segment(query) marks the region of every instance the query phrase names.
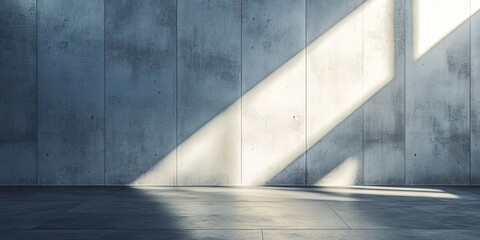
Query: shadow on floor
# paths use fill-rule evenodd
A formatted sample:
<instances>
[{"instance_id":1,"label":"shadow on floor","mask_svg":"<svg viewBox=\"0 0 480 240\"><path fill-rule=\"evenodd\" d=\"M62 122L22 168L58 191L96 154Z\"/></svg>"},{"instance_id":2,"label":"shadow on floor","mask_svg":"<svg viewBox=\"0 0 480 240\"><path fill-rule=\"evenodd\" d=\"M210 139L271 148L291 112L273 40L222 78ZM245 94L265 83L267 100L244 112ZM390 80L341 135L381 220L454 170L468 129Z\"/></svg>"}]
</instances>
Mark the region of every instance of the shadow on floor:
<instances>
[{"instance_id":1,"label":"shadow on floor","mask_svg":"<svg viewBox=\"0 0 480 240\"><path fill-rule=\"evenodd\" d=\"M1 187L0 192L0 239L353 239L401 239L405 237L412 239L478 239L480 214L480 188L466 187L419 187L415 188L377 187L295 188L281 187L236 188L224 187L144 187L140 188L118 187Z\"/></svg>"}]
</instances>

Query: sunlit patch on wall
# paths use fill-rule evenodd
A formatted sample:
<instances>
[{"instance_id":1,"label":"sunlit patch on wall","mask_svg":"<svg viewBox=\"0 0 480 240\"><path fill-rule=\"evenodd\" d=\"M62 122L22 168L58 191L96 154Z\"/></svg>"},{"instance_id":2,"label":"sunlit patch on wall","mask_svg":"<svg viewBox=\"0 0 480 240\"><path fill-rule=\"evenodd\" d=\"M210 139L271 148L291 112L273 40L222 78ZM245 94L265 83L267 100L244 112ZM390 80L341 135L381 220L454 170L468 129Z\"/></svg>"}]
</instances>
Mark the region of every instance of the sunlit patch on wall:
<instances>
[{"instance_id":1,"label":"sunlit patch on wall","mask_svg":"<svg viewBox=\"0 0 480 240\"><path fill-rule=\"evenodd\" d=\"M343 162L316 183L314 185L343 186L348 186L355 185L357 177L358 168L361 166L360 161L360 156L351 156L343 161Z\"/></svg>"},{"instance_id":2,"label":"sunlit patch on wall","mask_svg":"<svg viewBox=\"0 0 480 240\"><path fill-rule=\"evenodd\" d=\"M243 169L242 183L248 185L259 185L264 184L293 161L305 151L305 50L303 50L248 92L242 96L242 147Z\"/></svg>"},{"instance_id":3,"label":"sunlit patch on wall","mask_svg":"<svg viewBox=\"0 0 480 240\"><path fill-rule=\"evenodd\" d=\"M417 60L426 53L444 38L462 24L469 19L471 15L479 10L478 2L467 0L413 0L413 17L414 60Z\"/></svg>"},{"instance_id":4,"label":"sunlit patch on wall","mask_svg":"<svg viewBox=\"0 0 480 240\"><path fill-rule=\"evenodd\" d=\"M240 169L243 174L241 183L259 185L264 184L300 156L360 106L370 97L389 82L392 78L394 70L394 38L393 1L370 0L355 10L300 52L245 94L238 100L177 147L178 177L180 184L213 184L227 182L234 184L240 179ZM360 160L361 156L352 156L334 170L320 183L349 184L353 175L345 174L361 166ZM244 147L240 153L241 140L239 136L240 108L243 100L242 118L244 122L242 131ZM305 109L308 113L308 133L305 137ZM309 84L306 94L308 108L305 107L305 83ZM305 53L307 61L307 83L305 79ZM155 168L143 175L140 179L146 179ZM360 39L356 45L352 45L352 39ZM167 158L174 157L173 151ZM344 176L336 179L332 176Z\"/></svg>"}]
</instances>

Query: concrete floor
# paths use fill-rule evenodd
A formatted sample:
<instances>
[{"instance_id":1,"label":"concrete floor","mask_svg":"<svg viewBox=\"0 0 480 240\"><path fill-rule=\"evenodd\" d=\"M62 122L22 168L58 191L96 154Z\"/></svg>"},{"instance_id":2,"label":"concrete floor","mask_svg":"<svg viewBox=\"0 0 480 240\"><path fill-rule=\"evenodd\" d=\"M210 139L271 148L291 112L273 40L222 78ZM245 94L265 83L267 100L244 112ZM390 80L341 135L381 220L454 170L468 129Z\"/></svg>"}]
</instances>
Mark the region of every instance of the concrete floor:
<instances>
[{"instance_id":1,"label":"concrete floor","mask_svg":"<svg viewBox=\"0 0 480 240\"><path fill-rule=\"evenodd\" d=\"M425 187L407 188L375 187L335 188L285 188L169 187L132 188L124 187L0 187L0 239L271 239L448 239L480 239L480 188L466 187Z\"/></svg>"}]
</instances>

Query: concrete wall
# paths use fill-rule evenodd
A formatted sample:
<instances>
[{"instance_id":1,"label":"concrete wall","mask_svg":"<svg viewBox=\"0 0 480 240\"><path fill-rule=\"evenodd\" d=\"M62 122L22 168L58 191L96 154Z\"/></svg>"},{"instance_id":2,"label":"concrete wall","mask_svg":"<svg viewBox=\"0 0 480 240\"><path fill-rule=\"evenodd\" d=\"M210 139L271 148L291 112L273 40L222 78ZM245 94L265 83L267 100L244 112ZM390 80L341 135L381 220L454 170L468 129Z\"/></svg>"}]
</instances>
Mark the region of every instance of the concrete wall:
<instances>
[{"instance_id":1,"label":"concrete wall","mask_svg":"<svg viewBox=\"0 0 480 240\"><path fill-rule=\"evenodd\" d=\"M472 14L471 23L471 54L470 58L471 62L471 90L470 88L471 106L471 164L470 168L471 184L480 184L480 12L476 11L475 10L480 8L480 0L473 0L471 3Z\"/></svg>"},{"instance_id":2,"label":"concrete wall","mask_svg":"<svg viewBox=\"0 0 480 240\"><path fill-rule=\"evenodd\" d=\"M307 1L307 40L309 44L307 51L307 139L309 148L307 152L307 184L344 184L336 181L347 178L348 184L361 184L363 180L362 172L363 158L363 109L361 105L363 79L362 74L363 58L363 11L360 7L365 1L333 1ZM338 168L344 162L349 165L346 169Z\"/></svg>"},{"instance_id":3,"label":"concrete wall","mask_svg":"<svg viewBox=\"0 0 480 240\"><path fill-rule=\"evenodd\" d=\"M305 152L305 132L306 128L305 101L305 55L302 51L306 46L305 37L305 1L279 0L260 1L256 0L247 0L242 2L242 57L242 159L242 181L247 184L296 184L303 185L305 181L305 156L300 154ZM275 72L284 67L285 71Z\"/></svg>"},{"instance_id":4,"label":"concrete wall","mask_svg":"<svg viewBox=\"0 0 480 240\"><path fill-rule=\"evenodd\" d=\"M36 27L35 0L21 1L0 1L0 122L0 184L36 184L36 179L36 90Z\"/></svg>"},{"instance_id":5,"label":"concrete wall","mask_svg":"<svg viewBox=\"0 0 480 240\"><path fill-rule=\"evenodd\" d=\"M110 0L105 2L105 101L106 105L105 184L121 184L154 182L160 184L175 184L175 159L170 158L163 160L164 164L149 176L140 177L175 149L176 143L176 11L175 0L163 1L152 0L146 1L124 1Z\"/></svg>"},{"instance_id":6,"label":"concrete wall","mask_svg":"<svg viewBox=\"0 0 480 240\"><path fill-rule=\"evenodd\" d=\"M470 21L462 23L441 41L431 48L422 56L415 60L414 51L414 44L413 18L407 18L406 57L407 55L406 70L406 179L408 184L464 184L469 183L470 146L470 110L469 103L470 77ZM470 1L457 1L456 6L466 6L461 9L461 14L468 14ZM407 1L407 16L413 16L415 6L413 1Z\"/></svg>"},{"instance_id":7,"label":"concrete wall","mask_svg":"<svg viewBox=\"0 0 480 240\"><path fill-rule=\"evenodd\" d=\"M241 179L240 172L240 108L233 109L228 120L216 125L220 131L222 141L217 141L202 145L203 140L195 141L191 145L181 143L187 142L199 129L221 113L241 96L241 1L207 0L192 1L186 0L179 0L177 6L177 14L178 18L177 27L178 32L177 39L178 52L177 79L177 142L178 184L183 185L216 184L239 184ZM202 146L200 151L192 151L192 145Z\"/></svg>"},{"instance_id":8,"label":"concrete wall","mask_svg":"<svg viewBox=\"0 0 480 240\"><path fill-rule=\"evenodd\" d=\"M136 184L169 185L383 185L447 184L467 185L480 183L480 33L480 0L195 0L63 0L2 0L0 8L0 185L113 185Z\"/></svg>"},{"instance_id":9,"label":"concrete wall","mask_svg":"<svg viewBox=\"0 0 480 240\"><path fill-rule=\"evenodd\" d=\"M73 0L61 1L39 0L37 4L37 150L37 184L102 184L104 180L104 137L105 133L104 114L104 21L103 15L104 2L100 0L89 0L80 2Z\"/></svg>"}]
</instances>

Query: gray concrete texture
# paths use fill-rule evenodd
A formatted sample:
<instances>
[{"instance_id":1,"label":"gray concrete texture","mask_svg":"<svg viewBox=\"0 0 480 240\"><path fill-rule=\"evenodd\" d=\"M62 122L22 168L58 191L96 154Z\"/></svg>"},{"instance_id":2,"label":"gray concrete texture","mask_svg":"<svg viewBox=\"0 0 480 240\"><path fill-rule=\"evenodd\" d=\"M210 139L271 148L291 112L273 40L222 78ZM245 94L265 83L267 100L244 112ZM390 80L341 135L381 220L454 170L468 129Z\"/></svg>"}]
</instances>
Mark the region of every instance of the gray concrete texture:
<instances>
[{"instance_id":1,"label":"gray concrete texture","mask_svg":"<svg viewBox=\"0 0 480 240\"><path fill-rule=\"evenodd\" d=\"M37 140L37 184L103 184L105 170L104 147L105 126L104 91L104 2L100 0L77 1L73 0L61 1L39 0L37 4Z\"/></svg>"},{"instance_id":2,"label":"gray concrete texture","mask_svg":"<svg viewBox=\"0 0 480 240\"><path fill-rule=\"evenodd\" d=\"M471 23L471 63L471 88L470 90L471 96L471 164L470 173L472 178L471 179L472 183L480 184L480 93L480 23L480 12L472 12ZM480 1L478 0L473 1L471 6L477 8L480 6Z\"/></svg>"},{"instance_id":3,"label":"gray concrete texture","mask_svg":"<svg viewBox=\"0 0 480 240\"><path fill-rule=\"evenodd\" d=\"M406 93L406 121L405 125L406 141L405 159L406 169L406 184L467 184L471 181L469 167L471 163L470 158L470 85L471 81L470 62L470 20L466 20L417 60L414 56L413 18L406 17L406 75L405 79ZM414 1L407 1L406 16L413 16ZM470 5L470 1L460 1L458 5Z\"/></svg>"},{"instance_id":4,"label":"gray concrete texture","mask_svg":"<svg viewBox=\"0 0 480 240\"><path fill-rule=\"evenodd\" d=\"M241 96L241 1L205 0L194 1L180 0L177 3L177 44L178 48L177 81L177 146L177 183L181 185L198 185L211 184L215 185L240 184L240 143L241 117L240 108L234 108L228 120L222 121L214 127L221 130L219 138L223 141L207 140L209 136L203 136L197 141L193 140L182 146L182 144L195 135L197 131L214 118L219 115ZM202 146L199 151L191 150L198 146ZM207 135L214 134L207 130Z\"/></svg>"},{"instance_id":5,"label":"gray concrete texture","mask_svg":"<svg viewBox=\"0 0 480 240\"><path fill-rule=\"evenodd\" d=\"M0 120L0 184L35 184L36 180L36 58L36 26L35 1L1 1L0 6Z\"/></svg>"},{"instance_id":6,"label":"gray concrete texture","mask_svg":"<svg viewBox=\"0 0 480 240\"><path fill-rule=\"evenodd\" d=\"M393 239L426 239L439 240L479 239L480 235L480 192L478 187L430 187L426 188L396 187L313 187L309 188L281 187L105 187L55 187L36 186L32 187L0 187L0 239L7 239L162 239L336 239L388 240Z\"/></svg>"},{"instance_id":7,"label":"gray concrete texture","mask_svg":"<svg viewBox=\"0 0 480 240\"><path fill-rule=\"evenodd\" d=\"M128 184L133 182L142 183L148 181L169 184L175 184L175 160L166 160L164 165L147 178L138 178L175 149L176 130L176 47L176 8L175 1L119 1L105 1L105 33L111 33L105 35L105 82L106 86L105 101L106 107L105 184Z\"/></svg>"},{"instance_id":8,"label":"gray concrete texture","mask_svg":"<svg viewBox=\"0 0 480 240\"><path fill-rule=\"evenodd\" d=\"M1 0L0 9L0 185L113 185L136 184L169 185L363 185L444 184L461 185L480 184L480 34L479 0L443 1L445 19L457 20L446 30L428 47L418 43L421 29L413 16L435 1L401 0L303 0L262 1L258 0L83 0ZM418 57L419 46L427 49Z\"/></svg>"}]
</instances>

